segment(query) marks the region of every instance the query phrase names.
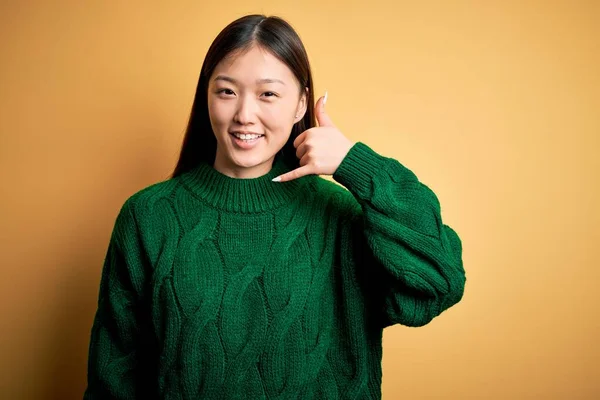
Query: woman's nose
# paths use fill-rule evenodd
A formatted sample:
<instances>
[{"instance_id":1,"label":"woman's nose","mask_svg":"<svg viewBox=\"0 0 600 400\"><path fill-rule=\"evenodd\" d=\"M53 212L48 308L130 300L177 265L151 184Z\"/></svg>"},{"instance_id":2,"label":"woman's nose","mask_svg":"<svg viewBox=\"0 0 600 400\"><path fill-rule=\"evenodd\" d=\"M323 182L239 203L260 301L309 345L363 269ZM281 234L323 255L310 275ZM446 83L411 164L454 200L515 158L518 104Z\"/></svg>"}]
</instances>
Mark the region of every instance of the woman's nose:
<instances>
[{"instance_id":1,"label":"woman's nose","mask_svg":"<svg viewBox=\"0 0 600 400\"><path fill-rule=\"evenodd\" d=\"M257 109L256 104L253 99L245 98L241 98L239 102L238 101L238 106L235 117L236 120L239 124L244 125L253 122L256 116Z\"/></svg>"}]
</instances>

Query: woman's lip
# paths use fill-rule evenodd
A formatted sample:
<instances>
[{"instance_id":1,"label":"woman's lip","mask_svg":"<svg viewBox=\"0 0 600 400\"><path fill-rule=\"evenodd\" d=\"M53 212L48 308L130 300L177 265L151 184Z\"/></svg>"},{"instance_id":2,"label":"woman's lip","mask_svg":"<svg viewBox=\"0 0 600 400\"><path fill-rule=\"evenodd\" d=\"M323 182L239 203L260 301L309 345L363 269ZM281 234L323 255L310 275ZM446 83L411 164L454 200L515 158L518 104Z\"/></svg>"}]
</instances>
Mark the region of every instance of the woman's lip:
<instances>
[{"instance_id":1,"label":"woman's lip","mask_svg":"<svg viewBox=\"0 0 600 400\"><path fill-rule=\"evenodd\" d=\"M244 140L239 138L233 134L231 134L232 138L232 141L237 148L245 150L249 150L252 149L260 143L263 136L260 136L254 139L248 140Z\"/></svg>"},{"instance_id":2,"label":"woman's lip","mask_svg":"<svg viewBox=\"0 0 600 400\"><path fill-rule=\"evenodd\" d=\"M245 134L243 133L233 132L229 134L233 135L231 136L238 137L234 135L237 133L240 134L248 135L252 135L262 137L266 135L262 134L258 134L252 133Z\"/></svg>"}]
</instances>

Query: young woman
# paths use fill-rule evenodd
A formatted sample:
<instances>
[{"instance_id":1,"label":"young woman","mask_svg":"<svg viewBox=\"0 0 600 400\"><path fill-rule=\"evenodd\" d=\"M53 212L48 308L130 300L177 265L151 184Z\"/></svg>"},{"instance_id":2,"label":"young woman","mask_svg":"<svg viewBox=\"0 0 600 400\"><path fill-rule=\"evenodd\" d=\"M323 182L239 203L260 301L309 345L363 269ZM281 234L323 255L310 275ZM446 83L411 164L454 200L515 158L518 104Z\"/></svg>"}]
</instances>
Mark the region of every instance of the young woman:
<instances>
[{"instance_id":1,"label":"young woman","mask_svg":"<svg viewBox=\"0 0 600 400\"><path fill-rule=\"evenodd\" d=\"M313 110L313 83L307 54L297 33L281 18L250 14L231 23L216 38L204 60L180 157L172 178L140 190L125 201L116 220L103 267L98 305L91 333L86 399L381 399L382 330L389 325L423 326L460 300L465 286L461 241L455 231L442 222L437 196L399 161L379 154L362 142L353 143L338 130L325 111L326 97L320 97ZM318 175L331 175L338 185Z\"/></svg>"}]
</instances>

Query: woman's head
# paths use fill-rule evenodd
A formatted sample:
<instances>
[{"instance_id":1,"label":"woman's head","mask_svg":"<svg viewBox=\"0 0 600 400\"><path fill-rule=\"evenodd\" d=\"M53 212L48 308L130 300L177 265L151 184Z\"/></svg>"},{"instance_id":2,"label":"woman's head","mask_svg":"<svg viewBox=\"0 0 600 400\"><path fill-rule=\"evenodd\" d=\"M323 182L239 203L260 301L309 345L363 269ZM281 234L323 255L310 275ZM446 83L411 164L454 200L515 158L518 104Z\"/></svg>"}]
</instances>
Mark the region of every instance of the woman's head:
<instances>
[{"instance_id":1,"label":"woman's head","mask_svg":"<svg viewBox=\"0 0 600 400\"><path fill-rule=\"evenodd\" d=\"M247 15L229 24L216 38L210 47L203 63L189 120L178 163L172 176L176 176L193 168L202 162L213 165L218 169L239 177L254 177L262 175L270 169L273 161L281 157L291 169L299 167L292 141L301 133L315 126L313 84L310 66L304 46L293 28L281 18L261 15ZM233 133L237 131L255 132L263 136L250 143L242 142Z\"/></svg>"}]
</instances>

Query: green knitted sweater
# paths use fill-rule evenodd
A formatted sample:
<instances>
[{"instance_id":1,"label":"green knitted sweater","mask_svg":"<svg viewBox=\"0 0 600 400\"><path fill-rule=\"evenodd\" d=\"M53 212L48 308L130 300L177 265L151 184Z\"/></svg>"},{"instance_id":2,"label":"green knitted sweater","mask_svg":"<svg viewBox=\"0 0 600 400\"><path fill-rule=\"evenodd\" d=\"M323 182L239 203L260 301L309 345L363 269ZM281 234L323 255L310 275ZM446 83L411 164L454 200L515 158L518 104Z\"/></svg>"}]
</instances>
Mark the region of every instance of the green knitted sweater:
<instances>
[{"instance_id":1,"label":"green knitted sweater","mask_svg":"<svg viewBox=\"0 0 600 400\"><path fill-rule=\"evenodd\" d=\"M461 241L454 230L442 223L439 201L433 191L397 160L382 156L360 141L349 151L332 178L341 185L314 175L276 184L271 179L289 170L278 160L268 174L252 179L232 179L205 163L180 176L144 188L126 200L117 216L103 266L97 308L92 327L88 363L88 380L84 399L381 399L382 329L395 323L413 327L425 325L462 298L465 282Z\"/></svg>"}]
</instances>

